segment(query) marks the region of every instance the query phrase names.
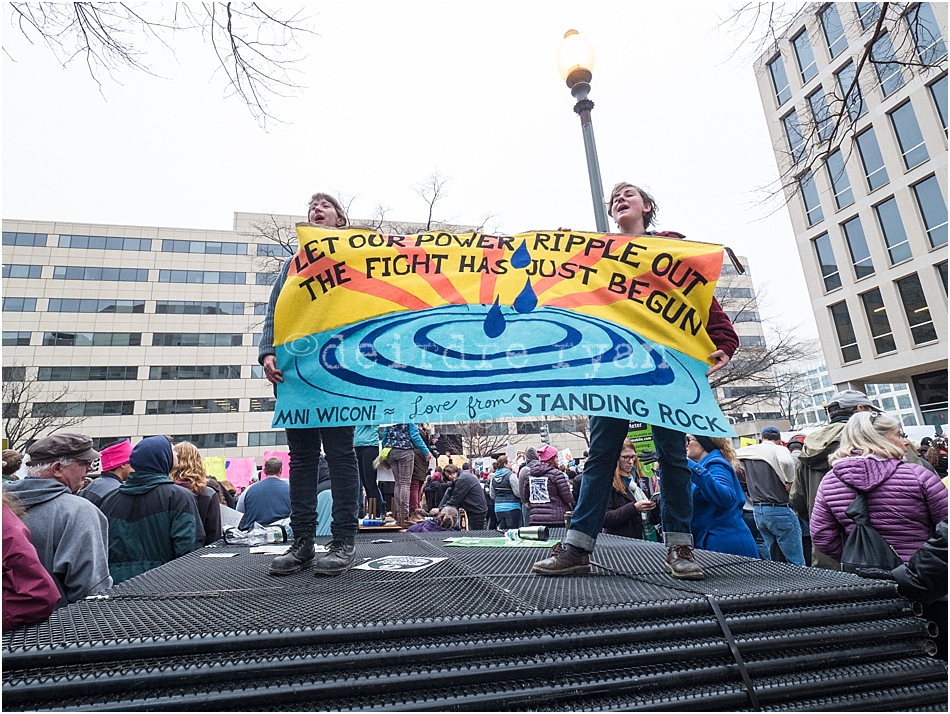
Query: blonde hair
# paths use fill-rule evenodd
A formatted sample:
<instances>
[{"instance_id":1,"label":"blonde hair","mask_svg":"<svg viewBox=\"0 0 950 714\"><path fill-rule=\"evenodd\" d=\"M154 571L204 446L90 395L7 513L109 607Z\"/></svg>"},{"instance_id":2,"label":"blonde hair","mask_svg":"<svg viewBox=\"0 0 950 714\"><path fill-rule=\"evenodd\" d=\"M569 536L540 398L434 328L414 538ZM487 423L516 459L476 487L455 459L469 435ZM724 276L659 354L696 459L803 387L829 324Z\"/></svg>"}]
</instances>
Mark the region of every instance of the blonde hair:
<instances>
[{"instance_id":1,"label":"blonde hair","mask_svg":"<svg viewBox=\"0 0 950 714\"><path fill-rule=\"evenodd\" d=\"M715 445L725 459L735 466L736 462L736 454L731 439L715 437L708 437Z\"/></svg>"},{"instance_id":2,"label":"blonde hair","mask_svg":"<svg viewBox=\"0 0 950 714\"><path fill-rule=\"evenodd\" d=\"M885 458L901 458L905 455L906 449L891 442L887 437L888 433L901 426L899 421L893 416L883 413L875 413L861 411L852 415L844 426L838 450L828 460L832 462L855 455L853 452L860 452L860 456L876 455Z\"/></svg>"},{"instance_id":3,"label":"blonde hair","mask_svg":"<svg viewBox=\"0 0 950 714\"><path fill-rule=\"evenodd\" d=\"M208 475L203 465L203 461L199 449L189 442L182 442L172 447L178 456L178 464L169 475L173 481L181 481L187 483L189 489L196 495L200 495L208 485Z\"/></svg>"},{"instance_id":4,"label":"blonde hair","mask_svg":"<svg viewBox=\"0 0 950 714\"><path fill-rule=\"evenodd\" d=\"M457 509L450 506L446 506L440 510L435 519L436 523L441 527L449 530L453 529L458 525L459 519L459 513Z\"/></svg>"},{"instance_id":5,"label":"blonde hair","mask_svg":"<svg viewBox=\"0 0 950 714\"><path fill-rule=\"evenodd\" d=\"M629 489L625 481L625 478L620 469L619 460L615 471L612 487L619 493L629 493ZM634 461L634 466L633 470L637 478L644 478L645 476L641 462L638 453ZM622 450L625 449L635 450L634 443L627 437L623 443Z\"/></svg>"}]
</instances>

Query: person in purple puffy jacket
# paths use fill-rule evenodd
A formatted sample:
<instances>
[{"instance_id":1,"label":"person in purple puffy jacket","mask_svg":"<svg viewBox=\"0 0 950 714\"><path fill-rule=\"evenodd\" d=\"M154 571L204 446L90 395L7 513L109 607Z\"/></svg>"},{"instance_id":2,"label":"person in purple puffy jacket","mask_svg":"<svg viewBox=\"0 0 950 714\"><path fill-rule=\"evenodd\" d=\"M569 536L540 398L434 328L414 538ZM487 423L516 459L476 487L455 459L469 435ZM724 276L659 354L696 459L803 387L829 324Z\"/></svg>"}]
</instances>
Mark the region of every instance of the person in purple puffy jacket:
<instances>
[{"instance_id":1,"label":"person in purple puffy jacket","mask_svg":"<svg viewBox=\"0 0 950 714\"><path fill-rule=\"evenodd\" d=\"M856 489L868 492L867 501L872 526L895 550L904 563L929 539L936 524L948 517L948 490L934 473L917 464L908 463L903 460L907 442L898 421L890 415L858 412L851 417L842 431L839 449L831 458L832 467L819 486L810 525L813 544L824 554L839 560L846 537L854 529L854 524L845 512L857 495Z\"/></svg>"}]
</instances>

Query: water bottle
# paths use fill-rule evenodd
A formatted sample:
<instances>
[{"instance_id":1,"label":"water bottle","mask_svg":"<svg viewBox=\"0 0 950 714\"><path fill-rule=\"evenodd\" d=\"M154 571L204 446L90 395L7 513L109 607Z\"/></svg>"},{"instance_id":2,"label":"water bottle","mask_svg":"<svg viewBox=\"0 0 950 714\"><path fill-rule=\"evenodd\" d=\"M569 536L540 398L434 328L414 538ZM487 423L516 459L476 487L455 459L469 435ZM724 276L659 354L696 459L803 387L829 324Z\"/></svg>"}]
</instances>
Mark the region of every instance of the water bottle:
<instances>
[{"instance_id":1,"label":"water bottle","mask_svg":"<svg viewBox=\"0 0 950 714\"><path fill-rule=\"evenodd\" d=\"M263 526L256 522L249 531L243 531L235 527L226 529L224 533L224 539L227 544L249 546L285 543L288 539L287 527L280 525Z\"/></svg>"}]
</instances>

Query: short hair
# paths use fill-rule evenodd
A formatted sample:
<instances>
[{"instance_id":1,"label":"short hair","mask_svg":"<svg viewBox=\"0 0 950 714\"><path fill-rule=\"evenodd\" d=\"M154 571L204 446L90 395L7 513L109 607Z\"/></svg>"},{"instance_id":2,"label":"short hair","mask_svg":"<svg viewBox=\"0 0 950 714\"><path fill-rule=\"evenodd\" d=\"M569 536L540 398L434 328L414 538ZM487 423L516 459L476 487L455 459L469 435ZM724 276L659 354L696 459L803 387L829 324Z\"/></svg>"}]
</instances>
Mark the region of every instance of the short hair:
<instances>
[{"instance_id":1,"label":"short hair","mask_svg":"<svg viewBox=\"0 0 950 714\"><path fill-rule=\"evenodd\" d=\"M470 462L467 462L467 461L462 464L461 469L464 470L471 470L471 466Z\"/></svg>"},{"instance_id":2,"label":"short hair","mask_svg":"<svg viewBox=\"0 0 950 714\"><path fill-rule=\"evenodd\" d=\"M445 475L455 474L459 471L458 467L453 464L447 464L442 470L442 474Z\"/></svg>"},{"instance_id":3,"label":"short hair","mask_svg":"<svg viewBox=\"0 0 950 714\"><path fill-rule=\"evenodd\" d=\"M283 461L277 457L270 457L263 463L263 470L266 475L278 475L282 472L283 466Z\"/></svg>"},{"instance_id":4,"label":"short hair","mask_svg":"<svg viewBox=\"0 0 950 714\"><path fill-rule=\"evenodd\" d=\"M766 440L774 442L781 442L781 435L770 431L764 432L760 435L761 440Z\"/></svg>"},{"instance_id":5,"label":"short hair","mask_svg":"<svg viewBox=\"0 0 950 714\"><path fill-rule=\"evenodd\" d=\"M905 455L905 449L888 440L886 434L901 427L900 422L893 416L884 413L856 412L849 419L842 430L839 448L829 460L833 463L838 460L852 456L854 452L860 452L860 456L876 455L886 459L901 458Z\"/></svg>"},{"instance_id":6,"label":"short hair","mask_svg":"<svg viewBox=\"0 0 950 714\"><path fill-rule=\"evenodd\" d=\"M23 461L23 457L21 453L15 450L9 449L5 449L2 453L3 459L2 474L7 475L16 473L19 469Z\"/></svg>"},{"instance_id":7,"label":"short hair","mask_svg":"<svg viewBox=\"0 0 950 714\"><path fill-rule=\"evenodd\" d=\"M307 216L309 220L309 210L315 201L320 200L326 200L334 207L339 217L343 219L345 226L348 222L347 215L340 202L337 198L327 193L317 192L312 195L308 205Z\"/></svg>"},{"instance_id":8,"label":"short hair","mask_svg":"<svg viewBox=\"0 0 950 714\"><path fill-rule=\"evenodd\" d=\"M441 527L450 530L456 528L459 522L459 513L457 509L450 506L446 506L441 509L435 518L437 524Z\"/></svg>"},{"instance_id":9,"label":"short hair","mask_svg":"<svg viewBox=\"0 0 950 714\"><path fill-rule=\"evenodd\" d=\"M628 188L633 188L639 193L644 203L649 203L652 209L644 215L644 230L649 229L655 222L656 215L659 207L655 199L648 192L641 188L628 182L618 182L613 188L606 202L606 207L607 213L613 217L611 210L612 204L616 196Z\"/></svg>"}]
</instances>

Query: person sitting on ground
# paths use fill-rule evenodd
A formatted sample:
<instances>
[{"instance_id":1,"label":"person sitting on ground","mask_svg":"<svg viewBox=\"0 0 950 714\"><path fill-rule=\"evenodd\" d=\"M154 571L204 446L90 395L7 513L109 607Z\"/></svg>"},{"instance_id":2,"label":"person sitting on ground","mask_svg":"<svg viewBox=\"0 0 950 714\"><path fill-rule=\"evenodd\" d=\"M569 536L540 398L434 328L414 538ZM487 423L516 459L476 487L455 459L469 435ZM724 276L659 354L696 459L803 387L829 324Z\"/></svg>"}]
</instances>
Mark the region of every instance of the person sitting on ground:
<instances>
[{"instance_id":1,"label":"person sitting on ground","mask_svg":"<svg viewBox=\"0 0 950 714\"><path fill-rule=\"evenodd\" d=\"M536 451L538 460L529 464L528 478L520 483L521 499L529 505L529 526L542 525L563 527L565 513L573 509L574 501L567 478L558 466L558 449L552 445L548 444Z\"/></svg>"},{"instance_id":2,"label":"person sitting on ground","mask_svg":"<svg viewBox=\"0 0 950 714\"><path fill-rule=\"evenodd\" d=\"M693 483L693 516L691 528L697 548L706 550L755 558L759 555L753 535L743 519L745 496L733 465L736 455L729 439L686 434L686 447Z\"/></svg>"},{"instance_id":3,"label":"person sitting on ground","mask_svg":"<svg viewBox=\"0 0 950 714\"><path fill-rule=\"evenodd\" d=\"M646 524L642 515L656 509L657 503L649 499L636 482L644 476L633 442L626 438L615 471L613 485L604 520L604 533L631 538L644 539Z\"/></svg>"},{"instance_id":4,"label":"person sitting on ground","mask_svg":"<svg viewBox=\"0 0 950 714\"><path fill-rule=\"evenodd\" d=\"M290 516L291 510L289 483L281 477L283 462L279 457L270 457L263 464L263 478L257 483L251 485L243 491L239 499L236 510L244 514L238 527L243 530L249 530L254 524L269 525Z\"/></svg>"},{"instance_id":5,"label":"person sitting on ground","mask_svg":"<svg viewBox=\"0 0 950 714\"><path fill-rule=\"evenodd\" d=\"M195 497L205 536L199 547L218 541L222 538L221 510L218 495L208 484L209 478L203 464L203 459L197 447L188 442L181 442L173 447L176 457L176 466L169 475L176 484L189 490Z\"/></svg>"},{"instance_id":6,"label":"person sitting on ground","mask_svg":"<svg viewBox=\"0 0 950 714\"><path fill-rule=\"evenodd\" d=\"M437 532L453 530L458 530L459 522L459 513L457 509L450 506L446 506L438 511L434 519L427 519L417 523L409 527L406 532L418 533L427 532Z\"/></svg>"},{"instance_id":7,"label":"person sitting on ground","mask_svg":"<svg viewBox=\"0 0 950 714\"><path fill-rule=\"evenodd\" d=\"M176 485L168 475L174 469L176 456L165 436L153 436L142 440L133 447L130 462L133 469L126 482L104 499L100 508L109 521L109 568L116 584L120 583L195 550L204 539L205 535L194 494Z\"/></svg>"},{"instance_id":8,"label":"person sitting on ground","mask_svg":"<svg viewBox=\"0 0 950 714\"><path fill-rule=\"evenodd\" d=\"M132 469L128 462L132 449L131 440L125 440L102 449L100 458L102 473L87 486L81 489L78 495L88 500L98 507L105 496L117 489L127 478Z\"/></svg>"},{"instance_id":9,"label":"person sitting on ground","mask_svg":"<svg viewBox=\"0 0 950 714\"><path fill-rule=\"evenodd\" d=\"M508 466L508 457L500 456L495 463L495 471L490 480L489 495L494 504L498 530L505 531L514 528L520 528L522 524L521 513L520 488L518 478Z\"/></svg>"},{"instance_id":10,"label":"person sitting on ground","mask_svg":"<svg viewBox=\"0 0 950 714\"><path fill-rule=\"evenodd\" d=\"M25 511L22 520L29 531L40 561L56 581L61 596L56 607L61 607L107 589L114 584L108 567L108 550L109 530L106 516L90 502L76 495L99 453L92 448L92 438L74 433L59 433L38 440L26 450L30 460L25 479L4 484L4 491L12 493Z\"/></svg>"},{"instance_id":11,"label":"person sitting on ground","mask_svg":"<svg viewBox=\"0 0 950 714\"><path fill-rule=\"evenodd\" d=\"M446 492L438 509L431 510L429 515L436 516L439 510L447 506L451 506L459 510L464 509L468 517L468 530L483 530L485 526L487 507L484 492L475 476L467 469L460 472L454 464L448 464L443 470L443 475L452 485Z\"/></svg>"},{"instance_id":12,"label":"person sitting on ground","mask_svg":"<svg viewBox=\"0 0 950 714\"><path fill-rule=\"evenodd\" d=\"M2 469L2 479L3 483L18 480L17 473L21 466L23 458L19 451L9 449L4 449L2 453L3 462Z\"/></svg>"},{"instance_id":13,"label":"person sitting on ground","mask_svg":"<svg viewBox=\"0 0 950 714\"><path fill-rule=\"evenodd\" d=\"M61 597L56 581L39 560L37 552L30 539L30 532L19 517L24 512L10 492L4 491L2 498L2 529L3 533L2 552L3 565L2 574L2 630L5 632L19 626L46 620L52 613Z\"/></svg>"}]
</instances>

